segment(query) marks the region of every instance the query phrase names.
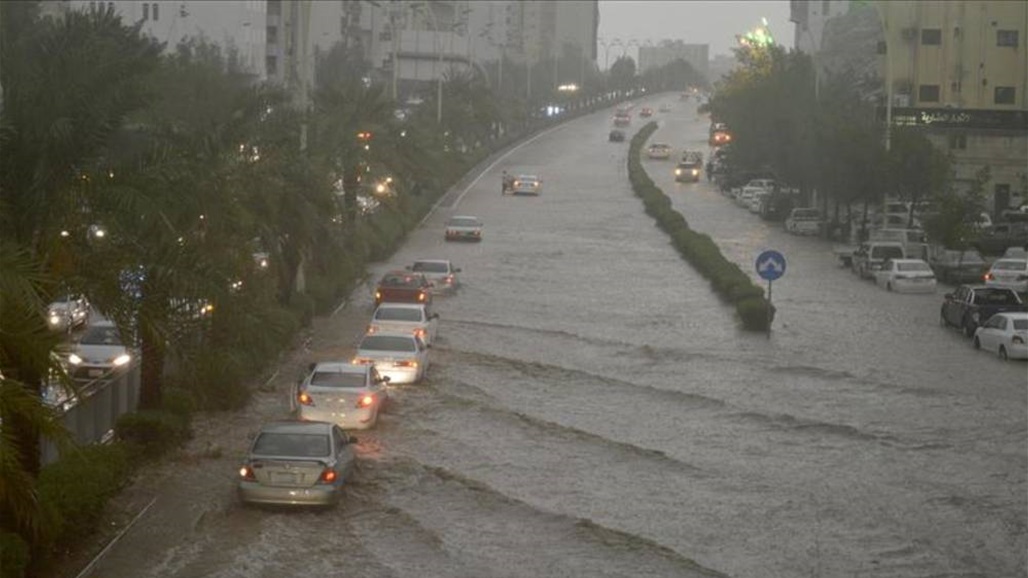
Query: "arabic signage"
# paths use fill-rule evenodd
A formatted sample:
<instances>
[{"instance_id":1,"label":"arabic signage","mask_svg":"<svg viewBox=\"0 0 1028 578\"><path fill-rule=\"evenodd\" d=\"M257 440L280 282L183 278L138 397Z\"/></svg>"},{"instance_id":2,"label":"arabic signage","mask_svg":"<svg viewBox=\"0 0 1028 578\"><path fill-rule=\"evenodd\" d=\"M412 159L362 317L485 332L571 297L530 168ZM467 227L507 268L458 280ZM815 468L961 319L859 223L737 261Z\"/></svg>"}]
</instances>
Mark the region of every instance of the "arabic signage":
<instances>
[{"instance_id":1,"label":"arabic signage","mask_svg":"<svg viewBox=\"0 0 1028 578\"><path fill-rule=\"evenodd\" d=\"M990 110L968 109L933 108L892 107L892 126L977 129L1017 131L1028 131L1028 111L1020 110ZM878 119L884 122L886 115L886 107L878 107Z\"/></svg>"}]
</instances>

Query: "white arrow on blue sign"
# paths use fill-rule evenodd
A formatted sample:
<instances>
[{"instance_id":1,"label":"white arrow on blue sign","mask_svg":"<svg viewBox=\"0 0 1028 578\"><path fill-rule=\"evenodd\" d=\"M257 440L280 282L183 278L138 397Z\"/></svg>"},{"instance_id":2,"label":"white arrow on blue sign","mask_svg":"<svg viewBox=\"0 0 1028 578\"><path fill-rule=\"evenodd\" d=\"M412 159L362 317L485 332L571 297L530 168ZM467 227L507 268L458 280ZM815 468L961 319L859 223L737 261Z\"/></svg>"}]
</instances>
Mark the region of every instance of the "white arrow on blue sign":
<instances>
[{"instance_id":1,"label":"white arrow on blue sign","mask_svg":"<svg viewBox=\"0 0 1028 578\"><path fill-rule=\"evenodd\" d=\"M784 255L774 250L768 250L761 253L756 260L756 270L759 276L768 281L776 280L784 275L786 268L786 261Z\"/></svg>"}]
</instances>

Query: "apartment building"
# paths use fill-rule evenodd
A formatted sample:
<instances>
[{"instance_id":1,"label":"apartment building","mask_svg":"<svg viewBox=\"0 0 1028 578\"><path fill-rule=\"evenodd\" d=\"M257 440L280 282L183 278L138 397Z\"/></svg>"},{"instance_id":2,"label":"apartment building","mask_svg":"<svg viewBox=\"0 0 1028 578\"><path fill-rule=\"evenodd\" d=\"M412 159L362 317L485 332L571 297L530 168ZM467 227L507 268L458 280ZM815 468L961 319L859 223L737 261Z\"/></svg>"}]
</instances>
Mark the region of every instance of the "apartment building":
<instances>
[{"instance_id":1,"label":"apartment building","mask_svg":"<svg viewBox=\"0 0 1028 578\"><path fill-rule=\"evenodd\" d=\"M923 128L935 145L951 154L955 162L955 177L958 188L967 188L981 167L990 166L992 179L986 184L993 214L1028 202L1028 58L1025 44L1028 27L1028 3L999 0L971 1L935 0L894 0L875 4L884 32L884 41L880 47L882 76L885 80L887 98L891 97L892 126L914 126Z\"/></svg>"},{"instance_id":2,"label":"apartment building","mask_svg":"<svg viewBox=\"0 0 1028 578\"><path fill-rule=\"evenodd\" d=\"M679 59L686 61L705 78L710 78L709 44L687 44L679 40L664 40L655 46L641 46L638 50L638 66L641 73L653 68L658 68Z\"/></svg>"},{"instance_id":3,"label":"apartment building","mask_svg":"<svg viewBox=\"0 0 1028 578\"><path fill-rule=\"evenodd\" d=\"M823 35L828 21L833 18L848 13L850 6L850 0L790 0L790 21L795 23L794 38L794 49L809 54L815 54L821 50Z\"/></svg>"}]
</instances>

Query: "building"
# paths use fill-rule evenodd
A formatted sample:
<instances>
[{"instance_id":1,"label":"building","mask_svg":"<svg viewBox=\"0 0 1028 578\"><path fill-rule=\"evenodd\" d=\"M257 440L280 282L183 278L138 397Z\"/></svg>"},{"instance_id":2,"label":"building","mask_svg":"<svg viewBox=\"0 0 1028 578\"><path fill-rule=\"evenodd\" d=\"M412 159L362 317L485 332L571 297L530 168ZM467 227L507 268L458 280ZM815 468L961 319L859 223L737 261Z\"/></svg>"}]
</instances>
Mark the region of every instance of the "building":
<instances>
[{"instance_id":1,"label":"building","mask_svg":"<svg viewBox=\"0 0 1028 578\"><path fill-rule=\"evenodd\" d=\"M679 59L686 61L705 78L710 78L709 44L687 44L679 40L662 40L657 46L640 46L638 50L638 69L640 73L645 72L650 69L660 67Z\"/></svg>"},{"instance_id":2,"label":"building","mask_svg":"<svg viewBox=\"0 0 1028 578\"><path fill-rule=\"evenodd\" d=\"M965 1L941 0L893 0L874 3L885 33L880 66L890 107L884 107L883 118L891 114L892 126L921 126L935 145L951 154L955 164L955 179L958 189L969 187L980 168L990 166L991 178L986 185L994 215L1028 202L1028 78L1028 57L1025 50L1025 35L1028 28L1028 3L999 0Z\"/></svg>"},{"instance_id":3,"label":"building","mask_svg":"<svg viewBox=\"0 0 1028 578\"><path fill-rule=\"evenodd\" d=\"M833 18L847 13L850 8L851 0L790 0L790 21L795 23L794 40L793 46L796 50L813 55L821 50L824 32L828 21Z\"/></svg>"}]
</instances>

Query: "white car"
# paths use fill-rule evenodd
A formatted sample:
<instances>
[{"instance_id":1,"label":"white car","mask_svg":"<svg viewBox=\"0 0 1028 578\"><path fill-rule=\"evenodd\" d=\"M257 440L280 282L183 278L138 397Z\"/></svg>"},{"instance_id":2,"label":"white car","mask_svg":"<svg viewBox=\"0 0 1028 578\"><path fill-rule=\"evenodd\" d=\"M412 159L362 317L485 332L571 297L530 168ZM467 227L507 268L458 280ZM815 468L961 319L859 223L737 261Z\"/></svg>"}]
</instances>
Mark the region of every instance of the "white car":
<instances>
[{"instance_id":1,"label":"white car","mask_svg":"<svg viewBox=\"0 0 1028 578\"><path fill-rule=\"evenodd\" d=\"M877 285L883 287L889 291L919 293L934 293L937 282L933 271L926 261L919 259L887 259L879 270L874 270L873 274Z\"/></svg>"},{"instance_id":2,"label":"white car","mask_svg":"<svg viewBox=\"0 0 1028 578\"><path fill-rule=\"evenodd\" d=\"M409 333L383 333L366 334L360 341L353 363L358 364L373 364L382 376L390 378L390 384L418 383L424 376L429 365L428 352L429 345L419 337Z\"/></svg>"},{"instance_id":3,"label":"white car","mask_svg":"<svg viewBox=\"0 0 1028 578\"><path fill-rule=\"evenodd\" d=\"M985 276L985 285L992 287L1000 287L1009 288L1020 293L1028 293L1028 259L1008 258L1002 258L995 261Z\"/></svg>"},{"instance_id":4,"label":"white car","mask_svg":"<svg viewBox=\"0 0 1028 578\"><path fill-rule=\"evenodd\" d=\"M647 154L648 158L653 159L665 160L670 158L671 154L671 145L664 143L653 143L647 149Z\"/></svg>"},{"instance_id":5,"label":"white car","mask_svg":"<svg viewBox=\"0 0 1028 578\"><path fill-rule=\"evenodd\" d=\"M473 216L453 216L447 222L445 226L445 238L447 241L454 240L460 240L481 241L483 233L483 224L481 220Z\"/></svg>"},{"instance_id":6,"label":"white car","mask_svg":"<svg viewBox=\"0 0 1028 578\"><path fill-rule=\"evenodd\" d=\"M436 293L445 292L451 292L457 289L459 285L459 279L457 275L461 270L459 267L455 267L451 261L445 260L422 259L414 262L408 269L414 272L422 273L433 285L432 292Z\"/></svg>"},{"instance_id":7,"label":"white car","mask_svg":"<svg viewBox=\"0 0 1028 578\"><path fill-rule=\"evenodd\" d=\"M291 409L299 420L333 422L345 429L369 429L377 423L378 416L390 397L386 388L389 379L380 375L374 365L359 365L343 362L323 362L313 364L308 374L294 389L291 398Z\"/></svg>"},{"instance_id":8,"label":"white car","mask_svg":"<svg viewBox=\"0 0 1028 578\"><path fill-rule=\"evenodd\" d=\"M993 315L981 326L976 329L973 339L973 346L977 349L984 349L991 352L996 352L1001 359L1028 359L1028 312L1001 312Z\"/></svg>"},{"instance_id":9,"label":"white car","mask_svg":"<svg viewBox=\"0 0 1028 578\"><path fill-rule=\"evenodd\" d=\"M47 325L53 331L70 331L89 322L90 305L84 294L62 295L47 306Z\"/></svg>"},{"instance_id":10,"label":"white car","mask_svg":"<svg viewBox=\"0 0 1028 578\"><path fill-rule=\"evenodd\" d=\"M526 194L537 195L541 193L542 189L542 181L537 175L518 175L513 179L511 191L514 194Z\"/></svg>"},{"instance_id":11,"label":"white car","mask_svg":"<svg viewBox=\"0 0 1028 578\"><path fill-rule=\"evenodd\" d=\"M824 222L820 210L815 208L793 208L784 223L785 230L791 233L801 235L818 235L822 231Z\"/></svg>"},{"instance_id":12,"label":"white car","mask_svg":"<svg viewBox=\"0 0 1028 578\"><path fill-rule=\"evenodd\" d=\"M430 306L423 304L401 303L383 303L377 307L366 330L366 334L395 333L404 333L414 335L421 338L428 346L434 341L437 335L439 315L431 311Z\"/></svg>"},{"instance_id":13,"label":"white car","mask_svg":"<svg viewBox=\"0 0 1028 578\"><path fill-rule=\"evenodd\" d=\"M104 377L113 371L126 367L133 360L133 354L131 350L124 342L117 327L111 321L104 321L93 324L82 336L69 353L68 360L71 376L77 380L90 381Z\"/></svg>"}]
</instances>

